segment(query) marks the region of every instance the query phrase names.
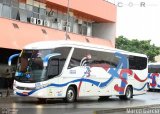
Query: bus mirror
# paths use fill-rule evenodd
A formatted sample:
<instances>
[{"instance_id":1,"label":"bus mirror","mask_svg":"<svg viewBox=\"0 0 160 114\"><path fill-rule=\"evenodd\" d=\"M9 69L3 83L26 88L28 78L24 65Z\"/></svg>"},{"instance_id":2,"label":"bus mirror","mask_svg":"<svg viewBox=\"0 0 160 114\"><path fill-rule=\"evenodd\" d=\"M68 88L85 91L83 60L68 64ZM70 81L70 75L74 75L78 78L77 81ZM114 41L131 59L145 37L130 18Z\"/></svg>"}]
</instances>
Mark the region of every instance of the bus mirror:
<instances>
[{"instance_id":1,"label":"bus mirror","mask_svg":"<svg viewBox=\"0 0 160 114\"><path fill-rule=\"evenodd\" d=\"M14 54L10 56L8 60L8 65L11 66L12 60L14 58L19 56L19 54Z\"/></svg>"},{"instance_id":2,"label":"bus mirror","mask_svg":"<svg viewBox=\"0 0 160 114\"><path fill-rule=\"evenodd\" d=\"M60 56L62 54L58 53L52 53L54 54L49 54L44 57L43 62L43 66L47 66L48 64L48 62L51 57Z\"/></svg>"}]
</instances>

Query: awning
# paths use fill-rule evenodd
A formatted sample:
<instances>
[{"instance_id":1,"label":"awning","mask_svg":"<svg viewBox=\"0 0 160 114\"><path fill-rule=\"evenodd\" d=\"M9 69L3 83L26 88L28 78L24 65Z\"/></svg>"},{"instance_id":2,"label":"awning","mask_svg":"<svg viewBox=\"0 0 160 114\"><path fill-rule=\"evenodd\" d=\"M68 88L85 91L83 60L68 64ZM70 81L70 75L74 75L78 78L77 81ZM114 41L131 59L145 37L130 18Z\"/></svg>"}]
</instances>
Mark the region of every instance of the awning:
<instances>
[{"instance_id":1,"label":"awning","mask_svg":"<svg viewBox=\"0 0 160 114\"><path fill-rule=\"evenodd\" d=\"M35 25L28 23L12 20L7 19L3 18L0 18L0 47L3 48L20 49L21 49L26 45L30 43L36 42L38 41L55 40L64 40L65 38L65 32L63 31L58 30L45 27L37 25ZM114 47L114 46L110 40L106 40L102 39L89 37L72 33L69 33L70 40L85 42L96 44L104 45L110 47Z\"/></svg>"}]
</instances>

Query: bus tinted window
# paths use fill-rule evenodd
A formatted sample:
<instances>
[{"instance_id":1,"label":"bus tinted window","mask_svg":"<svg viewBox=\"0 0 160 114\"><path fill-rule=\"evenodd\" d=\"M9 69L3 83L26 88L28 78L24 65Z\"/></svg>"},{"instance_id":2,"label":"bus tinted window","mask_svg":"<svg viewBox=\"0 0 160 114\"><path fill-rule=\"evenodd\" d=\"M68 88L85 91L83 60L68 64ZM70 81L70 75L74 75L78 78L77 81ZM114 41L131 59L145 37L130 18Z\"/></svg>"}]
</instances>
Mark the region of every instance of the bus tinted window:
<instances>
[{"instance_id":1,"label":"bus tinted window","mask_svg":"<svg viewBox=\"0 0 160 114\"><path fill-rule=\"evenodd\" d=\"M143 57L131 56L129 56L129 69L140 70L142 70L146 68L147 66L147 58Z\"/></svg>"},{"instance_id":2,"label":"bus tinted window","mask_svg":"<svg viewBox=\"0 0 160 114\"><path fill-rule=\"evenodd\" d=\"M119 59L116 57L115 57L113 53L105 52L96 51L84 49L74 49L74 51L72 57L70 61L69 68L75 67L78 66L89 66L94 67L92 66L97 67L117 67L118 63L119 63Z\"/></svg>"},{"instance_id":3,"label":"bus tinted window","mask_svg":"<svg viewBox=\"0 0 160 114\"><path fill-rule=\"evenodd\" d=\"M72 67L81 66L79 65L83 63L81 63L83 58L85 60L86 55L87 57L87 52L89 55L89 50L78 49L74 49L74 51L69 64L69 68L74 68ZM86 64L86 63L85 62L85 64Z\"/></svg>"},{"instance_id":4,"label":"bus tinted window","mask_svg":"<svg viewBox=\"0 0 160 114\"><path fill-rule=\"evenodd\" d=\"M149 65L148 68L148 72L151 73L160 73L160 65Z\"/></svg>"},{"instance_id":5,"label":"bus tinted window","mask_svg":"<svg viewBox=\"0 0 160 114\"><path fill-rule=\"evenodd\" d=\"M119 63L119 59L116 57L115 57L114 53L104 52L96 51L92 51L92 61L91 66L107 67L113 68L117 67L118 63Z\"/></svg>"},{"instance_id":6,"label":"bus tinted window","mask_svg":"<svg viewBox=\"0 0 160 114\"><path fill-rule=\"evenodd\" d=\"M63 67L67 58L71 48L65 47L63 48L56 48L54 51L54 53L60 53L60 56L58 56L52 57L49 61L48 70L47 74L49 78L51 78L58 75L62 72Z\"/></svg>"}]
</instances>

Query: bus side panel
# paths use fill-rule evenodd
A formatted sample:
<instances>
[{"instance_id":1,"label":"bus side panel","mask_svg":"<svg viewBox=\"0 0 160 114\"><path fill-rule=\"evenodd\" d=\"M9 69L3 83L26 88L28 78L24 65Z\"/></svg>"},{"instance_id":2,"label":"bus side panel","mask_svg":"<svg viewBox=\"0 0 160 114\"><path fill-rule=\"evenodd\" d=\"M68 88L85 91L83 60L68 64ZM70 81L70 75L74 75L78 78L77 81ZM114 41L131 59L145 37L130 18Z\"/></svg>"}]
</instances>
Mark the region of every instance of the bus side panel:
<instances>
[{"instance_id":1,"label":"bus side panel","mask_svg":"<svg viewBox=\"0 0 160 114\"><path fill-rule=\"evenodd\" d=\"M143 94L146 93L147 89L147 82L148 78L147 74L148 70L146 69L142 70L133 70L133 72L132 76L129 76L128 80L128 84L133 86L133 95Z\"/></svg>"}]
</instances>

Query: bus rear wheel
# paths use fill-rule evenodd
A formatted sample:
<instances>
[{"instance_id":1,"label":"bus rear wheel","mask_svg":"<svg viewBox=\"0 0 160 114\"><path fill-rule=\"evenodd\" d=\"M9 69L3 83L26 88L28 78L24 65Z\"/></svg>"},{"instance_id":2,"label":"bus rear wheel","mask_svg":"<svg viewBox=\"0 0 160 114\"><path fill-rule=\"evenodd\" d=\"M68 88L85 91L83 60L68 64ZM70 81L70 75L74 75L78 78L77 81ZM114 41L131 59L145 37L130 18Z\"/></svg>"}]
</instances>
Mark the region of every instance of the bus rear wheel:
<instances>
[{"instance_id":1,"label":"bus rear wheel","mask_svg":"<svg viewBox=\"0 0 160 114\"><path fill-rule=\"evenodd\" d=\"M125 95L122 95L118 97L122 100L130 100L133 96L133 91L131 87L132 86L127 86L125 93Z\"/></svg>"},{"instance_id":2,"label":"bus rear wheel","mask_svg":"<svg viewBox=\"0 0 160 114\"><path fill-rule=\"evenodd\" d=\"M74 102L76 99L76 93L75 89L71 86L69 87L68 88L66 94L66 96L64 100L66 101L64 102L70 103Z\"/></svg>"}]
</instances>

